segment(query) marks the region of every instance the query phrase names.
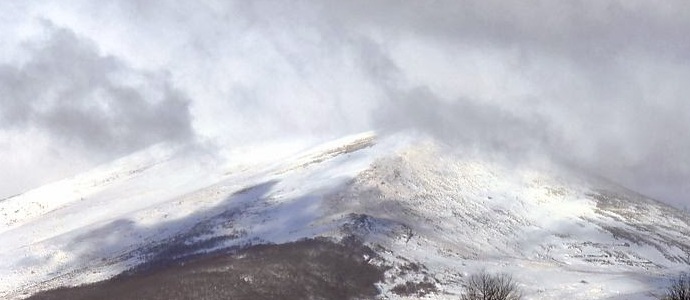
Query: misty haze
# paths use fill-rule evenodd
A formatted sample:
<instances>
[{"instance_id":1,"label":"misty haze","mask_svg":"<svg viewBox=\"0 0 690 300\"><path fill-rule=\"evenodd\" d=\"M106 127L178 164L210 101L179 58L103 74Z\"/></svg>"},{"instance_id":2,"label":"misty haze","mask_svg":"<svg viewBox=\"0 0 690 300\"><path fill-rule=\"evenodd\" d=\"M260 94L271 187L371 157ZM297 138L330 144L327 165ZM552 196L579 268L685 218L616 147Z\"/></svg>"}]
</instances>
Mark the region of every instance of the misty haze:
<instances>
[{"instance_id":1,"label":"misty haze","mask_svg":"<svg viewBox=\"0 0 690 300\"><path fill-rule=\"evenodd\" d=\"M4 1L0 7L0 148L0 299L593 299L690 299L690 216L688 212L690 185L690 4L683 1L459 1L213 1Z\"/></svg>"}]
</instances>

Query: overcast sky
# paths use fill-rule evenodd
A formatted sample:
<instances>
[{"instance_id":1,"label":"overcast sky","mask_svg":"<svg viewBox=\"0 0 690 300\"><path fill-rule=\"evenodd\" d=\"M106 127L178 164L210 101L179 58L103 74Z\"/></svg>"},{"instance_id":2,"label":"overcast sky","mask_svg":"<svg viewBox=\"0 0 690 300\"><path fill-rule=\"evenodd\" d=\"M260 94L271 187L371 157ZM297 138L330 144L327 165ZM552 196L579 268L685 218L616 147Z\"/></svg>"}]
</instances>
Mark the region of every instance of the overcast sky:
<instances>
[{"instance_id":1,"label":"overcast sky","mask_svg":"<svg viewBox=\"0 0 690 300\"><path fill-rule=\"evenodd\" d=\"M294 136L335 136L372 129L384 132L410 129L428 133L459 148L503 155L516 160L540 156L585 169L662 200L684 207L690 187L690 83L690 1L456 1L150 1L126 0L122 1L0 1L0 119L0 198L71 174L158 142L183 143L209 141L226 147Z\"/></svg>"}]
</instances>

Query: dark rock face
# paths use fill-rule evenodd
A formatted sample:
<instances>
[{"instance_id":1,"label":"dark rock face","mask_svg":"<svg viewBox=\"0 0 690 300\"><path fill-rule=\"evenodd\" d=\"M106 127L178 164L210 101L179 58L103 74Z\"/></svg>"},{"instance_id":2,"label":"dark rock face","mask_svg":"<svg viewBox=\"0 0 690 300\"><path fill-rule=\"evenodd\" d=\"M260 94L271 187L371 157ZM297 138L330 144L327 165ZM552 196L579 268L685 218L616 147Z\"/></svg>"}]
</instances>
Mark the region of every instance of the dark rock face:
<instances>
[{"instance_id":1,"label":"dark rock face","mask_svg":"<svg viewBox=\"0 0 690 300\"><path fill-rule=\"evenodd\" d=\"M39 293L28 299L351 299L374 298L379 292L374 284L384 280L385 268L373 265L371 260L377 257L374 252L355 238L346 238L337 243L321 238L317 238L277 245L256 245L232 253L216 254L170 265L155 267L96 283L77 287L63 288Z\"/></svg>"}]
</instances>

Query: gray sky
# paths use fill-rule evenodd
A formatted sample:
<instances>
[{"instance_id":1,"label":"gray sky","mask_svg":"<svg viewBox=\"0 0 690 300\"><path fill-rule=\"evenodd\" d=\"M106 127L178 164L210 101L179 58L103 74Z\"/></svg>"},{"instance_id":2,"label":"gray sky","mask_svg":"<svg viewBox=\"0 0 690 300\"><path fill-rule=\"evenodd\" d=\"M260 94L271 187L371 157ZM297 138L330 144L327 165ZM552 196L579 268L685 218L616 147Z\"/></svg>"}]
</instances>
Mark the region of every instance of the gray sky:
<instances>
[{"instance_id":1,"label":"gray sky","mask_svg":"<svg viewBox=\"0 0 690 300\"><path fill-rule=\"evenodd\" d=\"M410 128L431 134L459 148L502 155L516 160L547 157L597 173L659 199L684 206L690 189L690 136L686 131L690 124L690 6L686 1L362 1L129 1L1 2L0 32L0 163L6 171L0 174L0 197L77 172L156 142L182 143L203 140L227 147L292 136L334 136L372 129L386 132Z\"/></svg>"}]
</instances>

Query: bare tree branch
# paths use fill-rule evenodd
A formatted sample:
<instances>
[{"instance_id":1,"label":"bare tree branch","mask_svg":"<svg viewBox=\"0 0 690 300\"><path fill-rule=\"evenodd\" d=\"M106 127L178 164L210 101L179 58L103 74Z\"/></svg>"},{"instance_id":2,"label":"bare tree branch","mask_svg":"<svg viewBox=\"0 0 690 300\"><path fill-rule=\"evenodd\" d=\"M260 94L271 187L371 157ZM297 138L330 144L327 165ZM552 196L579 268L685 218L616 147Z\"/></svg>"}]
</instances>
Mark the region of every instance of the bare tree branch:
<instances>
[{"instance_id":1,"label":"bare tree branch","mask_svg":"<svg viewBox=\"0 0 690 300\"><path fill-rule=\"evenodd\" d=\"M482 271L481 273L475 274L469 277L465 285L465 292L460 299L465 300L518 300L522 299L522 294L519 288L513 279L511 275L505 274L490 274Z\"/></svg>"}]
</instances>

